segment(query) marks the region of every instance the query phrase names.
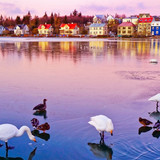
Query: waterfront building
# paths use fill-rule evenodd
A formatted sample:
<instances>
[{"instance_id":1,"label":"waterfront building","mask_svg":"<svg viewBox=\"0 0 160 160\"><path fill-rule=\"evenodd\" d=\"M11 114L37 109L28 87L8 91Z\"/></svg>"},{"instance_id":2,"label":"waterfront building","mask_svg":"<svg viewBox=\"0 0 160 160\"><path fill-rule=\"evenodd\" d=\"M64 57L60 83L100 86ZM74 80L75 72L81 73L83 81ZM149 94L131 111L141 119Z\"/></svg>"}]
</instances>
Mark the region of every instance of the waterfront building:
<instances>
[{"instance_id":1,"label":"waterfront building","mask_svg":"<svg viewBox=\"0 0 160 160\"><path fill-rule=\"evenodd\" d=\"M79 33L79 26L75 23L71 23L69 24L61 24L60 28L59 31L60 29L60 34L63 35L78 35Z\"/></svg>"},{"instance_id":2,"label":"waterfront building","mask_svg":"<svg viewBox=\"0 0 160 160\"><path fill-rule=\"evenodd\" d=\"M24 24L19 24L21 25L16 25L14 29L14 34L17 35L22 35L29 34L29 27L28 26Z\"/></svg>"},{"instance_id":3,"label":"waterfront building","mask_svg":"<svg viewBox=\"0 0 160 160\"><path fill-rule=\"evenodd\" d=\"M38 27L38 34L43 35L49 35L53 33L53 29L51 24L45 24L47 23L43 24L40 24Z\"/></svg>"},{"instance_id":4,"label":"waterfront building","mask_svg":"<svg viewBox=\"0 0 160 160\"><path fill-rule=\"evenodd\" d=\"M160 21L152 21L151 26L151 35L154 35L152 36L156 35L160 35Z\"/></svg>"},{"instance_id":5,"label":"waterfront building","mask_svg":"<svg viewBox=\"0 0 160 160\"><path fill-rule=\"evenodd\" d=\"M95 15L93 18L93 23L107 23L107 17L104 15Z\"/></svg>"},{"instance_id":6,"label":"waterfront building","mask_svg":"<svg viewBox=\"0 0 160 160\"><path fill-rule=\"evenodd\" d=\"M120 37L127 36L125 37L130 37L134 35L135 30L136 26L131 22L124 22L119 25L118 26L117 35Z\"/></svg>"},{"instance_id":7,"label":"waterfront building","mask_svg":"<svg viewBox=\"0 0 160 160\"><path fill-rule=\"evenodd\" d=\"M0 35L4 34L2 33L7 29L1 25L0 26Z\"/></svg>"},{"instance_id":8,"label":"waterfront building","mask_svg":"<svg viewBox=\"0 0 160 160\"><path fill-rule=\"evenodd\" d=\"M153 20L153 17L149 15L151 14L139 14L138 19L139 17L138 23L138 27L137 31L138 35L143 36L150 36L151 34L151 24Z\"/></svg>"},{"instance_id":9,"label":"waterfront building","mask_svg":"<svg viewBox=\"0 0 160 160\"><path fill-rule=\"evenodd\" d=\"M138 17L134 16L130 16L132 17L127 17L122 19L122 22L131 22L135 25L139 24L138 23Z\"/></svg>"},{"instance_id":10,"label":"waterfront building","mask_svg":"<svg viewBox=\"0 0 160 160\"><path fill-rule=\"evenodd\" d=\"M108 35L108 28L106 23L94 23L90 25L89 30L89 35L92 36L104 35Z\"/></svg>"}]
</instances>

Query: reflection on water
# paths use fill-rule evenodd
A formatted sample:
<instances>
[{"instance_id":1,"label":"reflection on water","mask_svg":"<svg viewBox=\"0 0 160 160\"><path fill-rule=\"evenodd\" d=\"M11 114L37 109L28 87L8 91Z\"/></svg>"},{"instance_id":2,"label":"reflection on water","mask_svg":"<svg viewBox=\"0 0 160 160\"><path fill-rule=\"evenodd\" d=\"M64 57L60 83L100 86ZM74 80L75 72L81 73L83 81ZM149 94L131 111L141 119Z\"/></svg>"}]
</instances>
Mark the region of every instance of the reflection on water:
<instances>
[{"instance_id":1,"label":"reflection on water","mask_svg":"<svg viewBox=\"0 0 160 160\"><path fill-rule=\"evenodd\" d=\"M148 111L154 111L154 105L147 101L148 97L159 92L160 68L159 63L155 65L148 62L152 57L160 61L159 46L159 40L142 39L134 40L127 39L123 41L105 41L98 39L91 41L78 42L73 40L72 42L28 42L0 43L0 71L1 75L0 82L0 101L1 123L13 123L17 126L26 125L32 127L30 120L36 116L43 125L47 121L51 127L46 133L41 133L36 130L32 131L35 136L39 137L36 144L32 144L25 135L20 138L12 139L10 143L15 145L16 149L9 153L9 157L16 157L17 154L27 160L30 152L30 147L38 147L36 154L37 159L80 160L98 160L97 156L106 159L116 159L120 160L139 159L147 160L151 157L154 159L160 158L156 151L159 150L159 139L153 137L159 137L159 131L152 126L146 127L141 126L137 121L137 117L154 118L154 124L160 117L159 112L153 112L148 115ZM115 125L115 132L113 137L107 137L105 141L109 144L114 144L112 148L104 144L89 143L87 146L87 142L94 142L99 140L97 134L88 128L88 118L98 114L103 114L111 117ZM33 113L33 104L45 97L49 99L47 111ZM5 150L1 149L1 157L5 157ZM33 151L30 160L34 155L36 151Z\"/></svg>"},{"instance_id":2,"label":"reflection on water","mask_svg":"<svg viewBox=\"0 0 160 160\"><path fill-rule=\"evenodd\" d=\"M38 116L43 116L44 119L47 119L47 111L45 110L43 111L35 111L33 114L33 115Z\"/></svg>"},{"instance_id":3,"label":"reflection on water","mask_svg":"<svg viewBox=\"0 0 160 160\"><path fill-rule=\"evenodd\" d=\"M112 157L113 153L112 148L108 146L104 143L100 144L102 143L98 144L94 143L88 143L88 144L90 147L90 149L95 156L99 158L105 158L107 160L112 160Z\"/></svg>"},{"instance_id":4,"label":"reflection on water","mask_svg":"<svg viewBox=\"0 0 160 160\"><path fill-rule=\"evenodd\" d=\"M17 52L20 57L21 57L24 52L24 51L28 53L25 56L29 58L30 61L34 55L38 57L42 54L48 59L48 56L54 58L58 58L59 53L60 54L64 54L70 53L74 54L72 57L75 63L78 60L80 60L81 54L84 54L84 52L89 53L88 56L105 56L110 57L110 55L117 55L117 53L122 56L121 57L121 58L126 57L137 57L142 56L146 57L151 56L159 56L160 54L160 41L156 39L156 40L153 39L149 40L137 41L133 41L128 39L125 41L113 41L108 42L104 41L100 41L80 42L66 42L68 41L62 42L34 42L30 43L24 42L18 42L7 44L0 43L0 49L3 56L7 55L8 54L14 54L14 52ZM70 54L67 56L72 56ZM55 54L57 55L52 55ZM113 57L116 58L118 57Z\"/></svg>"},{"instance_id":5,"label":"reflection on water","mask_svg":"<svg viewBox=\"0 0 160 160\"><path fill-rule=\"evenodd\" d=\"M33 135L38 137L46 141L48 141L50 138L50 134L46 133L42 132L44 133L40 133L38 129L37 131L36 129L32 131L32 133Z\"/></svg>"},{"instance_id":6,"label":"reflection on water","mask_svg":"<svg viewBox=\"0 0 160 160\"><path fill-rule=\"evenodd\" d=\"M143 126L139 128L138 134L141 135L139 134L144 133L149 131L153 128L148 126L147 126Z\"/></svg>"},{"instance_id":7,"label":"reflection on water","mask_svg":"<svg viewBox=\"0 0 160 160\"><path fill-rule=\"evenodd\" d=\"M1 157L0 155L0 160L25 160L23 158L19 157L14 157L16 158L10 157L8 157L8 149L6 152L6 157ZM30 153L30 154L28 158L28 160L32 160L35 155L37 147Z\"/></svg>"}]
</instances>

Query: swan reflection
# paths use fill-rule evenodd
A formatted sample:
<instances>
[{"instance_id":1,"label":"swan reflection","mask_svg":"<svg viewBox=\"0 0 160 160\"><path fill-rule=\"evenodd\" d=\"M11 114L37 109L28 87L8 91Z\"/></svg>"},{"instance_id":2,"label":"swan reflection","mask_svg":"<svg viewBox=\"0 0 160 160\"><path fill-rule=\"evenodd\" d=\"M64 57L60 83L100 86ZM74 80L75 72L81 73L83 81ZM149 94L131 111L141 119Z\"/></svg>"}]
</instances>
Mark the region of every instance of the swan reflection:
<instances>
[{"instance_id":1,"label":"swan reflection","mask_svg":"<svg viewBox=\"0 0 160 160\"><path fill-rule=\"evenodd\" d=\"M0 160L25 160L23 158L19 157L14 157L16 158L10 157L8 157L8 150L6 150L6 157L0 157ZM32 160L35 155L35 154L37 147L30 153L28 160Z\"/></svg>"},{"instance_id":2,"label":"swan reflection","mask_svg":"<svg viewBox=\"0 0 160 160\"><path fill-rule=\"evenodd\" d=\"M33 115L38 116L43 116L45 120L47 117L47 111L45 110L43 111L35 111L33 114Z\"/></svg>"},{"instance_id":3,"label":"swan reflection","mask_svg":"<svg viewBox=\"0 0 160 160\"><path fill-rule=\"evenodd\" d=\"M106 160L112 160L113 151L111 147L107 146L104 142L102 144L101 140L99 144L93 143L88 143L88 144L90 147L90 149L95 156L99 158L106 158Z\"/></svg>"},{"instance_id":4,"label":"swan reflection","mask_svg":"<svg viewBox=\"0 0 160 160\"><path fill-rule=\"evenodd\" d=\"M152 117L156 120L158 121L159 120L160 122L160 112L159 111L155 111L153 112L149 112L150 117Z\"/></svg>"},{"instance_id":5,"label":"swan reflection","mask_svg":"<svg viewBox=\"0 0 160 160\"><path fill-rule=\"evenodd\" d=\"M40 133L38 129L37 131L36 129L32 131L32 133L33 135L42 139L46 141L48 141L50 138L50 134L46 133L42 132L44 133Z\"/></svg>"},{"instance_id":6,"label":"swan reflection","mask_svg":"<svg viewBox=\"0 0 160 160\"><path fill-rule=\"evenodd\" d=\"M139 136L142 132L143 133L150 131L152 128L152 127L147 126L143 126L139 128L138 132Z\"/></svg>"}]
</instances>

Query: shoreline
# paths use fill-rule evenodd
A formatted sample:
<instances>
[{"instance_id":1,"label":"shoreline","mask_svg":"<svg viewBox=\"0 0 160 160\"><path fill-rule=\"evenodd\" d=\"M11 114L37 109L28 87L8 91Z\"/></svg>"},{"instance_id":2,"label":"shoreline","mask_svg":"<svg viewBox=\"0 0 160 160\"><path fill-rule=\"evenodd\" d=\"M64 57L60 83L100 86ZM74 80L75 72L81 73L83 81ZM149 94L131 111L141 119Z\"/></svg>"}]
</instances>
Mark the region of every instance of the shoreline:
<instances>
[{"instance_id":1,"label":"shoreline","mask_svg":"<svg viewBox=\"0 0 160 160\"><path fill-rule=\"evenodd\" d=\"M109 38L90 38L82 37L84 38L64 37L66 38L62 37L0 37L0 43L5 43L22 42L85 42L96 41L113 42L125 42L129 41L130 43L130 41L135 42L142 42L140 41L144 42L152 39L154 40L155 39L160 39L160 37L155 38L151 37L143 38L119 38L115 37Z\"/></svg>"}]
</instances>

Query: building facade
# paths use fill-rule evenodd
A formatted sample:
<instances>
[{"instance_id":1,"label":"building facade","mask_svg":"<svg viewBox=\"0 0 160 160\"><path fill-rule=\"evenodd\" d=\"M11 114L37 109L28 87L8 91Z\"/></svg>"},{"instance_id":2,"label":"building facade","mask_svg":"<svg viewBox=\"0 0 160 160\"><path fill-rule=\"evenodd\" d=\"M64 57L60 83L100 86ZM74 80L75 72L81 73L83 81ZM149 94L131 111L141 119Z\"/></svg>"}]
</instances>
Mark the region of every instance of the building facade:
<instances>
[{"instance_id":1,"label":"building facade","mask_svg":"<svg viewBox=\"0 0 160 160\"><path fill-rule=\"evenodd\" d=\"M51 25L52 24L40 24L38 28L38 34L43 35L48 35L53 33L53 29Z\"/></svg>"},{"instance_id":2,"label":"building facade","mask_svg":"<svg viewBox=\"0 0 160 160\"><path fill-rule=\"evenodd\" d=\"M150 36L151 34L151 24L153 20L153 18L154 17L150 16L150 14L139 14L138 26L137 31L138 35L143 36Z\"/></svg>"},{"instance_id":3,"label":"building facade","mask_svg":"<svg viewBox=\"0 0 160 160\"><path fill-rule=\"evenodd\" d=\"M129 37L133 36L135 31L136 26L131 22L124 22L119 25L118 26L117 35L120 37L126 36Z\"/></svg>"},{"instance_id":4,"label":"building facade","mask_svg":"<svg viewBox=\"0 0 160 160\"><path fill-rule=\"evenodd\" d=\"M154 35L152 36L156 35L160 35L160 21L152 21L151 26L151 35Z\"/></svg>"},{"instance_id":5,"label":"building facade","mask_svg":"<svg viewBox=\"0 0 160 160\"><path fill-rule=\"evenodd\" d=\"M127 17L129 18L124 18L123 17L122 22L131 22L135 25L139 24L138 23L138 18L136 17Z\"/></svg>"},{"instance_id":6,"label":"building facade","mask_svg":"<svg viewBox=\"0 0 160 160\"><path fill-rule=\"evenodd\" d=\"M104 35L108 35L108 28L106 23L100 23L102 24L98 23L94 23L90 25L89 30L89 35L92 36Z\"/></svg>"},{"instance_id":7,"label":"building facade","mask_svg":"<svg viewBox=\"0 0 160 160\"><path fill-rule=\"evenodd\" d=\"M60 34L63 35L78 35L79 33L79 27L76 23L72 23L70 24L61 24L60 29Z\"/></svg>"},{"instance_id":8,"label":"building facade","mask_svg":"<svg viewBox=\"0 0 160 160\"><path fill-rule=\"evenodd\" d=\"M17 35L22 35L29 34L29 27L27 25L23 24L21 25L19 25L15 26L14 30L14 34Z\"/></svg>"}]
</instances>

